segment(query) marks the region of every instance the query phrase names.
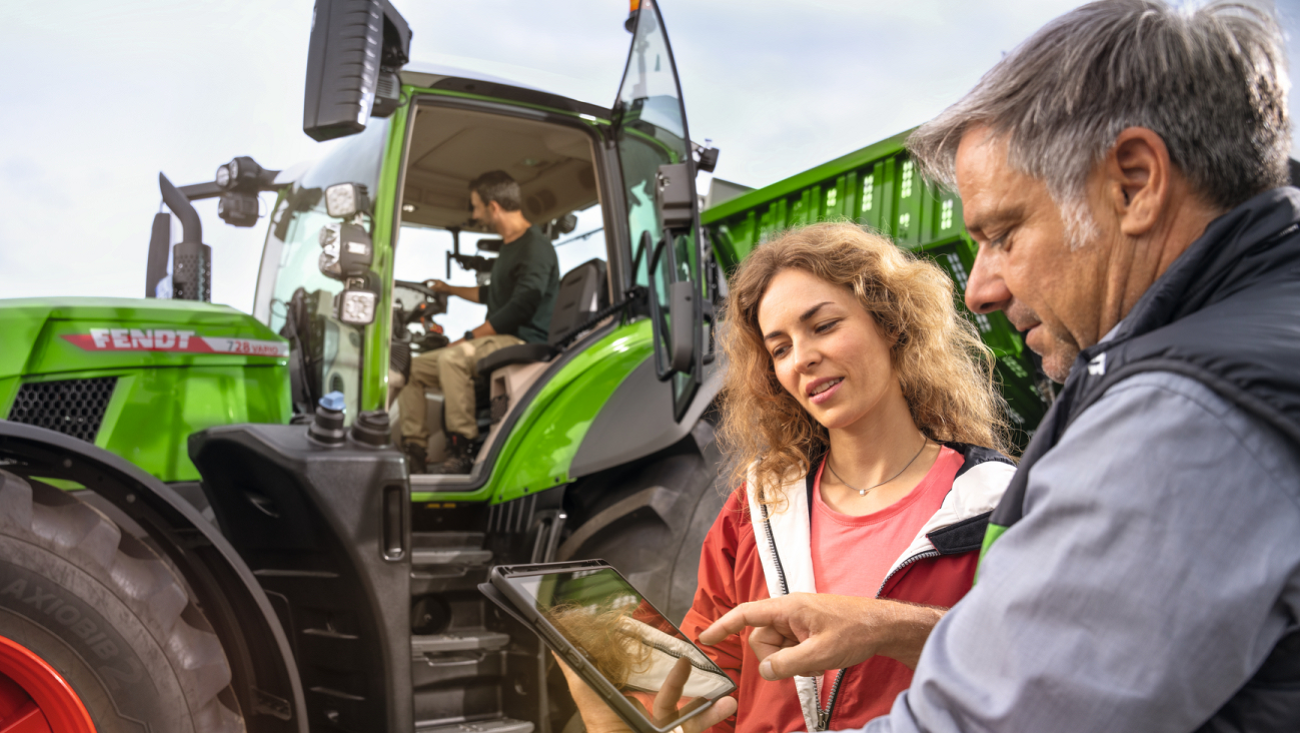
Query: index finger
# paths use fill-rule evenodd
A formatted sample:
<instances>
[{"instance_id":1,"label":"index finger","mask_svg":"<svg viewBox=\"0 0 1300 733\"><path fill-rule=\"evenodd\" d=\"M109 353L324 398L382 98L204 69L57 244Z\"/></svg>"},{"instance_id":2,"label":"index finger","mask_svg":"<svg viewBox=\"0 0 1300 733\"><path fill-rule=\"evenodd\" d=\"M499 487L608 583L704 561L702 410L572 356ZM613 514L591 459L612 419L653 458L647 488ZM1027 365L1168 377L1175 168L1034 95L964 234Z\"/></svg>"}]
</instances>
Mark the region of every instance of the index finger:
<instances>
[{"instance_id":1,"label":"index finger","mask_svg":"<svg viewBox=\"0 0 1300 733\"><path fill-rule=\"evenodd\" d=\"M778 599L765 599L763 600L743 603L730 610L701 633L698 638L699 642L706 645L714 645L732 635L740 632L747 627L756 627L769 626L782 617L779 612Z\"/></svg>"},{"instance_id":2,"label":"index finger","mask_svg":"<svg viewBox=\"0 0 1300 733\"><path fill-rule=\"evenodd\" d=\"M654 700L654 715L656 719L656 723L660 725L676 717L679 702L682 698L683 692L691 673L690 659L686 657L681 657L676 662L665 678Z\"/></svg>"}]
</instances>

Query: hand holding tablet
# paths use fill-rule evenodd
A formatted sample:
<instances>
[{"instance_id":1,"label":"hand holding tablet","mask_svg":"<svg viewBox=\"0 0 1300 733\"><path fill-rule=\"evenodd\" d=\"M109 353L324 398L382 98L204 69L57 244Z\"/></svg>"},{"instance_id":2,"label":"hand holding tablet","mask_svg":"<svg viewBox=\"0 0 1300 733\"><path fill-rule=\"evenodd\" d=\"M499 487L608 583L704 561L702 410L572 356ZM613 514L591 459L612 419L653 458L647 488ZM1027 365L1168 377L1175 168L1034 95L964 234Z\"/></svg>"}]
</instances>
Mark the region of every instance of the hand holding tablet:
<instances>
[{"instance_id":1,"label":"hand holding tablet","mask_svg":"<svg viewBox=\"0 0 1300 733\"><path fill-rule=\"evenodd\" d=\"M562 661L575 699L591 732L667 733L683 725L685 731L702 730L734 713L735 703L729 698L717 707L713 704L736 688L732 680L606 562L592 561L496 567L480 590L518 620L533 628Z\"/></svg>"},{"instance_id":2,"label":"hand holding tablet","mask_svg":"<svg viewBox=\"0 0 1300 733\"><path fill-rule=\"evenodd\" d=\"M555 655L586 727L587 733L632 733L632 729L556 654ZM689 665L683 660L677 664L654 701L655 719L664 719L677 714L679 702L690 703L690 698L683 698L681 693L689 673ZM682 733L701 733L721 721L735 714L737 707L735 699L731 697L722 697L711 707L686 721L674 731Z\"/></svg>"}]
</instances>

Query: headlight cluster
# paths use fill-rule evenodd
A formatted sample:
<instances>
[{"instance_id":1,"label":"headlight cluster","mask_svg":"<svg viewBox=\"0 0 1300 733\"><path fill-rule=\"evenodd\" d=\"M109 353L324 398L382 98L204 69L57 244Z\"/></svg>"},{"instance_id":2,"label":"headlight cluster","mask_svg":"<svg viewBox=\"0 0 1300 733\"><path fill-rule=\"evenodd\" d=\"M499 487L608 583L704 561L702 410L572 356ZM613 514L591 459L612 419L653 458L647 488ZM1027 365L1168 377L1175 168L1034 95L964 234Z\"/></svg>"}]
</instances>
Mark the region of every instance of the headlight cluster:
<instances>
[{"instance_id":1,"label":"headlight cluster","mask_svg":"<svg viewBox=\"0 0 1300 733\"><path fill-rule=\"evenodd\" d=\"M249 156L240 156L217 168L214 178L216 185L223 190L218 205L218 213L221 219L234 226L249 227L255 225L259 217L259 203L257 197L265 170Z\"/></svg>"}]
</instances>

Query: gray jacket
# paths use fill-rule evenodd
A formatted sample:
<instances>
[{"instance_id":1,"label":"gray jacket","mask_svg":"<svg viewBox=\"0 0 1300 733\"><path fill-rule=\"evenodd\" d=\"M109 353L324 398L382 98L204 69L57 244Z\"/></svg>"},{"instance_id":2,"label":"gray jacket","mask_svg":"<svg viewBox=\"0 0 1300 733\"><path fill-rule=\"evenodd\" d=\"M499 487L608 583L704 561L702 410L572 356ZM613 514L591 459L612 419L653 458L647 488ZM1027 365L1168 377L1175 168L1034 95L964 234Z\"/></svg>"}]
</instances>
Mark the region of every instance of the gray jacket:
<instances>
[{"instance_id":1,"label":"gray jacket","mask_svg":"<svg viewBox=\"0 0 1300 733\"><path fill-rule=\"evenodd\" d=\"M986 731L1148 733L1196 730L1252 676L1285 633L1295 629L1300 618L1300 508L1295 501L1300 459L1282 436L1254 422L1201 384L1182 376L1154 372L1125 380L1089 409L1036 465L1028 490L1026 516L1003 535L985 559L976 587L934 628L909 690L898 696L890 716L873 721L864 730L874 733Z\"/></svg>"},{"instance_id":2,"label":"gray jacket","mask_svg":"<svg viewBox=\"0 0 1300 733\"><path fill-rule=\"evenodd\" d=\"M935 628L909 691L900 696L889 719L873 721L868 730L1131 731L1297 731L1300 725L1300 325L1300 190L1283 188L1261 194L1214 221L1143 297L1107 341L1083 351L1056 405L1042 424L991 523L1008 528L986 557L977 587Z\"/></svg>"}]
</instances>

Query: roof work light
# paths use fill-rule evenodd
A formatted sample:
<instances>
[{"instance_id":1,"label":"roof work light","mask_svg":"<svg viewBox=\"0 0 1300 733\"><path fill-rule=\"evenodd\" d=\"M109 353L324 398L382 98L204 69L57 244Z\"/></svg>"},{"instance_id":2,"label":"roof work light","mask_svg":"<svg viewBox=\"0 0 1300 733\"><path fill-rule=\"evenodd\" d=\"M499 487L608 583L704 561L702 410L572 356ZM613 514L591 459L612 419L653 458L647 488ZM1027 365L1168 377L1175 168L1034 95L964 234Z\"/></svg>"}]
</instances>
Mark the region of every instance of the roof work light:
<instances>
[{"instance_id":1,"label":"roof work light","mask_svg":"<svg viewBox=\"0 0 1300 733\"><path fill-rule=\"evenodd\" d=\"M629 14L624 24L625 29L630 33L634 31L636 19L640 6L641 0L629 0Z\"/></svg>"}]
</instances>

